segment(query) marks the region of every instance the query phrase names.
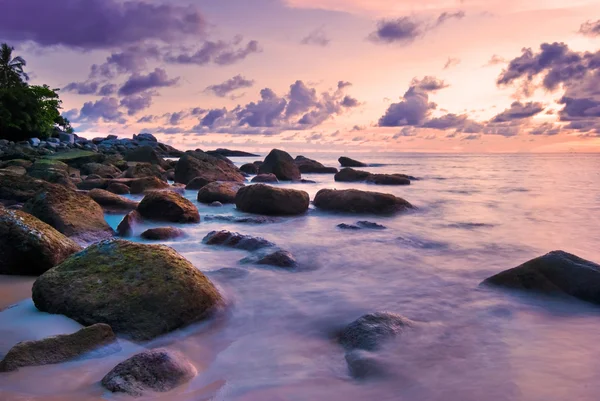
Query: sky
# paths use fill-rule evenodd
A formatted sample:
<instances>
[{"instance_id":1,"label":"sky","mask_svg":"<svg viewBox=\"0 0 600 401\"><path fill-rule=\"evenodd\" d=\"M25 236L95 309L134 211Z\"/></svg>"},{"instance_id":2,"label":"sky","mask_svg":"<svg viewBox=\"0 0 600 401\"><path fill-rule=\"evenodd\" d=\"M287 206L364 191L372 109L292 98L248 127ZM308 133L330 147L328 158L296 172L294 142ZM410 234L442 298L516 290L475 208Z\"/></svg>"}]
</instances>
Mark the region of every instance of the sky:
<instances>
[{"instance_id":1,"label":"sky","mask_svg":"<svg viewBox=\"0 0 600 401\"><path fill-rule=\"evenodd\" d=\"M89 138L114 134L125 138L141 132L151 132L162 141L183 149L224 147L257 151L278 147L294 152L321 152L337 150L365 152L600 152L600 3L596 0L131 0L0 0L0 41L10 43L26 61L32 84L47 84L60 90L64 111L78 134Z\"/></svg>"}]
</instances>

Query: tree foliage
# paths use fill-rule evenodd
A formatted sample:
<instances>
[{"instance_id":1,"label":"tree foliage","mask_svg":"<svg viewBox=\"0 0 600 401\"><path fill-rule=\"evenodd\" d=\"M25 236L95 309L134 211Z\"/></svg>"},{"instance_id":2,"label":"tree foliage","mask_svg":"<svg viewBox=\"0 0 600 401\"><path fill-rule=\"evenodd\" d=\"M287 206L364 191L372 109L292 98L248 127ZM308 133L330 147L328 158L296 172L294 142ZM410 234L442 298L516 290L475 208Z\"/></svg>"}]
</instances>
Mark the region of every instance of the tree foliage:
<instances>
[{"instance_id":1,"label":"tree foliage","mask_svg":"<svg viewBox=\"0 0 600 401\"><path fill-rule=\"evenodd\" d=\"M27 63L20 57L12 57L13 48L3 43L0 48L0 138L18 141L33 137L48 138L59 128L68 132L73 132L68 120L60 115L61 101L56 89L52 89L46 85L40 86L27 84L28 77L23 68Z\"/></svg>"}]
</instances>

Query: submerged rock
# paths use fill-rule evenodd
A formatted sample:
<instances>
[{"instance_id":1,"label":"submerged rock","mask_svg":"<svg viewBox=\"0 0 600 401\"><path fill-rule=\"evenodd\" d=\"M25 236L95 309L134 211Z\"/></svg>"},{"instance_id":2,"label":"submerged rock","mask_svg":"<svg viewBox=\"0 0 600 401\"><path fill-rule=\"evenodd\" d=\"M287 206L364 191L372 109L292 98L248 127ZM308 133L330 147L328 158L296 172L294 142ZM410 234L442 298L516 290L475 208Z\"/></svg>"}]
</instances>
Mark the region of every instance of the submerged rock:
<instances>
[{"instance_id":1,"label":"submerged rock","mask_svg":"<svg viewBox=\"0 0 600 401\"><path fill-rule=\"evenodd\" d=\"M183 230L173 227L163 227L159 228L148 229L140 235L143 239L150 240L157 240L155 241L174 239L184 236Z\"/></svg>"},{"instance_id":2,"label":"submerged rock","mask_svg":"<svg viewBox=\"0 0 600 401\"><path fill-rule=\"evenodd\" d=\"M413 177L402 174L373 174L366 171L351 169L353 168L344 168L334 176L335 181L340 182L365 182L380 185L410 185Z\"/></svg>"},{"instance_id":3,"label":"submerged rock","mask_svg":"<svg viewBox=\"0 0 600 401\"><path fill-rule=\"evenodd\" d=\"M316 195L314 202L316 207L324 210L351 213L390 214L407 210L414 207L410 203L403 199L390 194L356 190L357 189L342 190L322 189Z\"/></svg>"},{"instance_id":4,"label":"submerged rock","mask_svg":"<svg viewBox=\"0 0 600 401\"><path fill-rule=\"evenodd\" d=\"M375 312L361 317L344 328L340 334L339 339L340 344L348 350L359 349L370 351L377 350L385 342L400 334L405 330L413 326L413 322L402 316L393 313L385 312Z\"/></svg>"},{"instance_id":5,"label":"submerged rock","mask_svg":"<svg viewBox=\"0 0 600 401\"><path fill-rule=\"evenodd\" d=\"M346 230L359 230L362 228L356 225L352 225L344 223L342 223L337 225L338 228Z\"/></svg>"},{"instance_id":6,"label":"submerged rock","mask_svg":"<svg viewBox=\"0 0 600 401\"><path fill-rule=\"evenodd\" d=\"M600 265L563 251L554 251L529 261L517 267L502 272L485 280L483 284L524 291L529 291L553 295L565 295L596 304L600 304Z\"/></svg>"},{"instance_id":7,"label":"submerged rock","mask_svg":"<svg viewBox=\"0 0 600 401\"><path fill-rule=\"evenodd\" d=\"M194 204L176 192L170 191L152 192L145 196L138 206L138 211L142 217L152 220L160 221L164 221L176 223L196 223L200 222L200 216L198 210Z\"/></svg>"},{"instance_id":8,"label":"submerged rock","mask_svg":"<svg viewBox=\"0 0 600 401\"><path fill-rule=\"evenodd\" d=\"M87 357L98 357L121 351L116 337L109 325L98 323L80 330L72 334L54 336L37 341L30 341L20 342L10 349L0 364L0 372L15 371L22 367L63 363L85 355Z\"/></svg>"},{"instance_id":9,"label":"submerged rock","mask_svg":"<svg viewBox=\"0 0 600 401\"><path fill-rule=\"evenodd\" d=\"M235 202L237 209L250 213L269 215L297 215L305 213L308 209L310 200L308 192L291 189L278 188L262 184L255 185L250 185L240 189L237 194Z\"/></svg>"},{"instance_id":10,"label":"submerged rock","mask_svg":"<svg viewBox=\"0 0 600 401\"><path fill-rule=\"evenodd\" d=\"M124 335L136 340L148 340L206 318L214 308L220 304L222 299L216 288L197 268L171 248L160 245L147 245L115 239L94 244L39 277L33 285L32 296L34 303L40 311L55 314L62 314L84 325L99 323L108 323L116 333Z\"/></svg>"},{"instance_id":11,"label":"submerged rock","mask_svg":"<svg viewBox=\"0 0 600 401\"><path fill-rule=\"evenodd\" d=\"M135 235L137 226L143 223L143 218L137 210L135 210L128 213L123 219L120 223L117 228L117 234L121 237L130 237Z\"/></svg>"},{"instance_id":12,"label":"submerged rock","mask_svg":"<svg viewBox=\"0 0 600 401\"><path fill-rule=\"evenodd\" d=\"M349 224L343 223L338 225L337 227L341 229L352 230L370 229L377 230L383 230L388 228L384 226L373 222L365 221L360 221L355 224Z\"/></svg>"},{"instance_id":13,"label":"submerged rock","mask_svg":"<svg viewBox=\"0 0 600 401\"><path fill-rule=\"evenodd\" d=\"M223 207L223 204L222 203L218 201L214 201L209 204L209 206L214 207Z\"/></svg>"},{"instance_id":14,"label":"submerged rock","mask_svg":"<svg viewBox=\"0 0 600 401\"><path fill-rule=\"evenodd\" d=\"M222 221L234 223L249 224L267 224L279 222L280 220L276 218L269 217L263 216L243 216L219 215L205 215L203 218L204 221Z\"/></svg>"},{"instance_id":15,"label":"submerged rock","mask_svg":"<svg viewBox=\"0 0 600 401\"><path fill-rule=\"evenodd\" d=\"M256 250L275 246L275 244L263 238L244 235L237 233L224 230L220 231L213 231L206 235L202 242L208 245L218 245L250 251L254 251Z\"/></svg>"},{"instance_id":16,"label":"submerged rock","mask_svg":"<svg viewBox=\"0 0 600 401\"><path fill-rule=\"evenodd\" d=\"M256 183L279 183L279 181L275 175L273 174L259 174L252 179L251 182Z\"/></svg>"},{"instance_id":17,"label":"submerged rock","mask_svg":"<svg viewBox=\"0 0 600 401\"><path fill-rule=\"evenodd\" d=\"M301 180L301 174L292 157L287 152L277 149L273 149L267 156L262 164L259 168L259 174L274 174L279 180L286 181Z\"/></svg>"},{"instance_id":18,"label":"submerged rock","mask_svg":"<svg viewBox=\"0 0 600 401\"><path fill-rule=\"evenodd\" d=\"M94 189L87 193L89 197L90 197L107 211L112 212L119 212L135 210L138 205L138 202L133 201L124 197L120 196L106 190L98 189Z\"/></svg>"},{"instance_id":19,"label":"submerged rock","mask_svg":"<svg viewBox=\"0 0 600 401\"><path fill-rule=\"evenodd\" d=\"M30 215L21 211L4 209L0 205L0 274L25 275L40 275L63 261L72 254L80 251L81 247L49 225Z\"/></svg>"},{"instance_id":20,"label":"submerged rock","mask_svg":"<svg viewBox=\"0 0 600 401\"><path fill-rule=\"evenodd\" d=\"M345 359L351 376L357 379L365 379L380 378L386 376L388 372L385 365L377 354L368 351L357 349L345 353Z\"/></svg>"},{"instance_id":21,"label":"submerged rock","mask_svg":"<svg viewBox=\"0 0 600 401\"><path fill-rule=\"evenodd\" d=\"M111 392L124 393L138 397L149 391L158 392L167 392L191 380L197 373L196 368L180 354L162 349L146 351L136 355L119 364L108 373L101 381L102 385Z\"/></svg>"},{"instance_id":22,"label":"submerged rock","mask_svg":"<svg viewBox=\"0 0 600 401\"><path fill-rule=\"evenodd\" d=\"M222 204L231 203L235 203L235 198L239 189L245 186L243 183L235 182L213 182L201 188L198 193L197 198L198 202L209 204L215 202L221 202Z\"/></svg>"},{"instance_id":23,"label":"submerged rock","mask_svg":"<svg viewBox=\"0 0 600 401\"><path fill-rule=\"evenodd\" d=\"M327 167L315 160L310 159L303 156L297 156L294 160L296 165L301 173L326 174L336 174L338 171L338 169L333 167Z\"/></svg>"},{"instance_id":24,"label":"submerged rock","mask_svg":"<svg viewBox=\"0 0 600 401\"><path fill-rule=\"evenodd\" d=\"M293 255L289 252L281 249L276 249L276 250L262 254L254 256L249 257L242 260L242 263L251 263L261 265L266 265L285 268L291 268L297 266L297 262Z\"/></svg>"},{"instance_id":25,"label":"submerged rock","mask_svg":"<svg viewBox=\"0 0 600 401\"><path fill-rule=\"evenodd\" d=\"M341 166L344 167L367 167L368 165L362 162L346 157L340 157L338 160Z\"/></svg>"}]
</instances>

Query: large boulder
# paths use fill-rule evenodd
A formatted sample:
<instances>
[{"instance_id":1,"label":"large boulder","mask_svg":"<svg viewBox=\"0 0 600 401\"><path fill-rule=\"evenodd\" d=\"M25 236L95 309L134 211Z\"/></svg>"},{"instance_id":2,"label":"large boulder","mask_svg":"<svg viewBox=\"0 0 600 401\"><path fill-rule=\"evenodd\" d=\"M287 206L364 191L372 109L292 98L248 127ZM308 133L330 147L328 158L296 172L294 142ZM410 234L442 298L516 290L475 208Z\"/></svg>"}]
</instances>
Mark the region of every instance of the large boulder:
<instances>
[{"instance_id":1,"label":"large boulder","mask_svg":"<svg viewBox=\"0 0 600 401\"><path fill-rule=\"evenodd\" d=\"M124 157L126 161L130 162L134 162L149 163L154 165L158 165L162 167L166 165L164 160L157 152L153 147L149 146L142 146L137 148L126 153Z\"/></svg>"},{"instance_id":2,"label":"large boulder","mask_svg":"<svg viewBox=\"0 0 600 401\"><path fill-rule=\"evenodd\" d=\"M367 182L378 185L410 185L411 181L410 177L402 174L372 174L367 178Z\"/></svg>"},{"instance_id":3,"label":"large boulder","mask_svg":"<svg viewBox=\"0 0 600 401\"><path fill-rule=\"evenodd\" d=\"M72 254L80 251L81 247L49 225L26 213L19 211L6 209L0 206L0 274L29 275L40 275L63 261Z\"/></svg>"},{"instance_id":4,"label":"large boulder","mask_svg":"<svg viewBox=\"0 0 600 401\"><path fill-rule=\"evenodd\" d=\"M109 324L115 332L137 340L149 340L205 318L222 300L214 285L194 266L171 248L160 245L145 245L118 239L113 239L97 243L74 255L38 278L33 285L32 296L34 303L40 311L56 314L62 314L84 325L99 323Z\"/></svg>"},{"instance_id":5,"label":"large boulder","mask_svg":"<svg viewBox=\"0 0 600 401\"><path fill-rule=\"evenodd\" d=\"M127 181L128 186L129 185L131 194L143 194L150 191L167 189L171 187L167 182L160 179L156 177L144 177Z\"/></svg>"},{"instance_id":6,"label":"large boulder","mask_svg":"<svg viewBox=\"0 0 600 401\"><path fill-rule=\"evenodd\" d=\"M196 368L180 354L162 349L146 351L136 355L119 364L108 373L101 381L102 385L111 392L122 393L137 397L143 396L147 392L167 392L191 380L197 373Z\"/></svg>"},{"instance_id":7,"label":"large boulder","mask_svg":"<svg viewBox=\"0 0 600 401\"><path fill-rule=\"evenodd\" d=\"M273 174L269 173L270 174L260 174L254 177L251 181L251 182L256 183L279 183L279 181L277 177Z\"/></svg>"},{"instance_id":8,"label":"large boulder","mask_svg":"<svg viewBox=\"0 0 600 401\"><path fill-rule=\"evenodd\" d=\"M368 171L357 170L350 168L344 168L334 175L334 180L340 182L360 182L365 181L372 175Z\"/></svg>"},{"instance_id":9,"label":"large boulder","mask_svg":"<svg viewBox=\"0 0 600 401\"><path fill-rule=\"evenodd\" d=\"M207 154L203 152L196 151L194 152L186 152L179 160L175 168L175 181L186 185L195 178L200 177L206 180L206 183L217 181L227 181L244 182L245 178L241 172L229 161L218 158Z\"/></svg>"},{"instance_id":10,"label":"large boulder","mask_svg":"<svg viewBox=\"0 0 600 401\"><path fill-rule=\"evenodd\" d=\"M344 328L341 332L338 339L341 345L348 350L359 349L370 351L376 350L380 348L384 342L393 338L414 325L412 321L402 316L393 313L385 312L375 312L361 317Z\"/></svg>"},{"instance_id":11,"label":"large boulder","mask_svg":"<svg viewBox=\"0 0 600 401\"><path fill-rule=\"evenodd\" d=\"M305 213L308 209L310 201L308 193L304 191L290 189L278 188L263 184L256 184L241 188L237 193L235 201L237 209L250 213L269 215L297 215Z\"/></svg>"},{"instance_id":12,"label":"large boulder","mask_svg":"<svg viewBox=\"0 0 600 401\"><path fill-rule=\"evenodd\" d=\"M0 200L19 202L25 202L34 197L37 192L41 190L46 190L55 186L43 180L36 179L26 176L21 176L13 174L0 172Z\"/></svg>"},{"instance_id":13,"label":"large boulder","mask_svg":"<svg viewBox=\"0 0 600 401\"><path fill-rule=\"evenodd\" d=\"M136 164L128 168L125 173L125 177L128 178L156 177L161 179L166 178L166 173L164 169L158 165L147 163L136 163Z\"/></svg>"},{"instance_id":14,"label":"large boulder","mask_svg":"<svg viewBox=\"0 0 600 401\"><path fill-rule=\"evenodd\" d=\"M103 189L94 189L88 192L88 196L90 197L107 211L110 212L125 212L133 210L137 208L139 202L136 202Z\"/></svg>"},{"instance_id":15,"label":"large boulder","mask_svg":"<svg viewBox=\"0 0 600 401\"><path fill-rule=\"evenodd\" d=\"M201 188L198 193L197 198L198 202L209 204L215 202L221 202L222 204L231 203L235 203L236 196L239 189L245 186L243 183L233 182L213 182Z\"/></svg>"},{"instance_id":16,"label":"large boulder","mask_svg":"<svg viewBox=\"0 0 600 401\"><path fill-rule=\"evenodd\" d=\"M97 175L103 178L115 178L121 175L121 170L113 165L112 164L92 163L86 163L80 167L80 173L83 175Z\"/></svg>"},{"instance_id":17,"label":"large boulder","mask_svg":"<svg viewBox=\"0 0 600 401\"><path fill-rule=\"evenodd\" d=\"M274 174L279 180L286 181L301 180L301 174L292 157L287 152L277 149L273 149L267 156L259 169L259 174Z\"/></svg>"},{"instance_id":18,"label":"large boulder","mask_svg":"<svg viewBox=\"0 0 600 401\"><path fill-rule=\"evenodd\" d=\"M105 156L103 154L85 150L73 149L75 150L71 150L63 152L59 152L45 157L46 159L60 161L65 163L72 167L79 168L85 164L92 163L101 163L105 160Z\"/></svg>"},{"instance_id":19,"label":"large boulder","mask_svg":"<svg viewBox=\"0 0 600 401\"><path fill-rule=\"evenodd\" d=\"M69 169L68 165L60 161L44 159L37 159L28 170L28 175L34 178L41 179L48 182L62 185L68 188L75 189L75 186L70 178Z\"/></svg>"},{"instance_id":20,"label":"large boulder","mask_svg":"<svg viewBox=\"0 0 600 401\"><path fill-rule=\"evenodd\" d=\"M249 163L242 165L240 168L241 171L247 174L251 174L253 175L258 174L258 167L256 164L252 163Z\"/></svg>"},{"instance_id":21,"label":"large boulder","mask_svg":"<svg viewBox=\"0 0 600 401\"><path fill-rule=\"evenodd\" d=\"M369 165L368 164L346 157L340 157L338 160L341 166L344 167L366 167Z\"/></svg>"},{"instance_id":22,"label":"large boulder","mask_svg":"<svg viewBox=\"0 0 600 401\"><path fill-rule=\"evenodd\" d=\"M333 167L327 167L317 161L307 158L303 156L297 156L294 161L299 170L303 174L307 173L320 174L336 174L338 171L338 169Z\"/></svg>"},{"instance_id":23,"label":"large boulder","mask_svg":"<svg viewBox=\"0 0 600 401\"><path fill-rule=\"evenodd\" d=\"M314 202L316 207L324 210L348 213L390 214L407 210L414 207L410 203L403 199L390 194L357 190L356 189L342 190L322 189L316 195Z\"/></svg>"},{"instance_id":24,"label":"large boulder","mask_svg":"<svg viewBox=\"0 0 600 401\"><path fill-rule=\"evenodd\" d=\"M146 195L139 205L137 209L141 216L151 220L172 222L175 223L196 223L200 222L200 216L198 210L194 204L179 194L173 191L156 191Z\"/></svg>"},{"instance_id":25,"label":"large boulder","mask_svg":"<svg viewBox=\"0 0 600 401\"><path fill-rule=\"evenodd\" d=\"M528 291L553 295L560 295L572 297L595 304L600 304L600 265L563 251L554 251L529 261L517 267L504 271L485 280L482 284L523 291Z\"/></svg>"},{"instance_id":26,"label":"large boulder","mask_svg":"<svg viewBox=\"0 0 600 401\"><path fill-rule=\"evenodd\" d=\"M155 241L167 240L179 238L185 235L183 230L175 227L160 227L158 228L154 228L146 230L140 235L143 239Z\"/></svg>"},{"instance_id":27,"label":"large boulder","mask_svg":"<svg viewBox=\"0 0 600 401\"><path fill-rule=\"evenodd\" d=\"M109 325L99 323L82 329L72 334L54 336L37 341L29 341L21 342L12 347L0 363L0 372L15 371L22 367L37 366L66 362L82 356L91 357L98 357L121 351L116 337Z\"/></svg>"},{"instance_id":28,"label":"large boulder","mask_svg":"<svg viewBox=\"0 0 600 401\"><path fill-rule=\"evenodd\" d=\"M25 204L24 211L35 216L69 237L76 237L84 243L113 236L113 231L104 218L102 207L88 196L80 193L62 188L52 188L39 193Z\"/></svg>"}]
</instances>

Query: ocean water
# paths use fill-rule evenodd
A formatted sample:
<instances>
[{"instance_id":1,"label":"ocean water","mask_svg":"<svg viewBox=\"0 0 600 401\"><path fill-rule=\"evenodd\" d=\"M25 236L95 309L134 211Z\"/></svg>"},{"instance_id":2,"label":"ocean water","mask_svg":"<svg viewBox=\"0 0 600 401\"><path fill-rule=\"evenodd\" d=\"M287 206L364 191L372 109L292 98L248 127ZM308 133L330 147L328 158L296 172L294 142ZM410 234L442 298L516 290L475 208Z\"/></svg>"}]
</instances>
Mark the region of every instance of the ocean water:
<instances>
[{"instance_id":1,"label":"ocean water","mask_svg":"<svg viewBox=\"0 0 600 401\"><path fill-rule=\"evenodd\" d=\"M124 351L108 357L26 369L0 376L0 400L124 400L130 397L106 393L98 382L116 364L144 348L163 347L183 352L200 372L195 379L169 393L146 395L143 400L288 401L321 400L491 401L508 400L536 401L597 400L600 392L600 308L581 302L552 299L479 287L482 279L558 248L600 263L600 155L521 155L362 154L355 157L378 166L364 169L384 173L404 173L421 178L408 187L391 187L354 183L334 183L332 175L304 175L317 184L280 184L307 191L312 199L320 188L354 188L392 193L411 201L418 209L391 217L339 215L311 209L305 216L281 219L278 223L263 225L234 224L217 221L185 226L186 238L165 243L180 252L217 285L229 303L227 311L213 320L191 326L147 344L122 343ZM388 373L382 378L360 381L350 377L342 349L333 339L335 331L364 314L376 311L396 312L419 323L383 347L375 356ZM79 325L67 318L39 313L31 302L29 288L34 279L0 278L0 308L17 303L0 313L0 357L16 342L76 331ZM294 254L301 267L292 271L238 264L248 253L203 245L201 240L209 231L223 229L266 238ZM363 219L386 225L386 230L343 231L335 227L341 223L352 223ZM231 206L214 208L198 204L201 215L244 215ZM305 154L333 167L339 154ZM107 216L107 221L115 227L123 216ZM186 196L194 202L197 191L187 191ZM234 159L238 165L255 159Z\"/></svg>"}]
</instances>

